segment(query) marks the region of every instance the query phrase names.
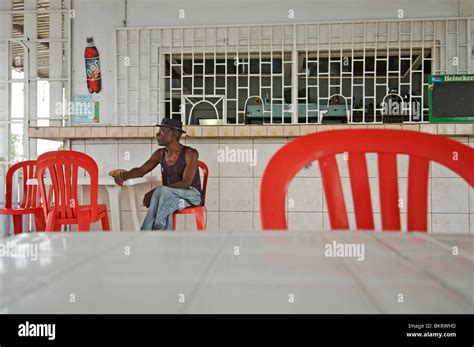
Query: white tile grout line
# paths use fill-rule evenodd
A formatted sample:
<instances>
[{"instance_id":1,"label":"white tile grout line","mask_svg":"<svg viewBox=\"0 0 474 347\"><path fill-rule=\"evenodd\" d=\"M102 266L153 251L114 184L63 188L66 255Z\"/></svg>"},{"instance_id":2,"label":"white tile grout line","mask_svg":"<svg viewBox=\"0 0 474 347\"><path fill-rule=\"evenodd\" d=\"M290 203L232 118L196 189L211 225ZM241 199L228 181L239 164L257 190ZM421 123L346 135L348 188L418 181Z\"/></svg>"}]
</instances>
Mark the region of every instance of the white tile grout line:
<instances>
[{"instance_id":1,"label":"white tile grout line","mask_svg":"<svg viewBox=\"0 0 474 347\"><path fill-rule=\"evenodd\" d=\"M205 266L200 279L198 281L190 291L188 297L189 299L185 301L184 305L176 311L179 314L183 314L191 307L196 296L203 284L212 268L213 268L216 260L220 255L225 243L233 233L232 231L224 234L227 234L222 239L220 244L217 248L206 266ZM219 236L223 236L223 233L218 233Z\"/></svg>"},{"instance_id":2,"label":"white tile grout line","mask_svg":"<svg viewBox=\"0 0 474 347\"><path fill-rule=\"evenodd\" d=\"M426 233L415 233L416 236L423 239L428 240L432 243L442 248L447 250L452 253L452 246L449 245L438 240L433 237L426 235ZM458 251L458 255L464 257L474 263L474 255L471 255L459 249ZM464 236L468 236L464 234L459 234L457 235Z\"/></svg>"},{"instance_id":3,"label":"white tile grout line","mask_svg":"<svg viewBox=\"0 0 474 347\"><path fill-rule=\"evenodd\" d=\"M118 242L106 249L100 251L95 255L86 255L82 258L79 259L74 263L69 266L63 267L55 273L49 274L45 281L35 282L31 285L24 287L8 301L1 305L5 307L19 300L23 297L32 292L50 286L52 282L54 282L60 279L67 272L68 274L90 262L94 261L110 252L114 251L117 248L122 245L126 242L129 243L134 240L138 238L142 233L131 232L126 234L131 236L126 241ZM50 236L58 238L63 237L59 234L49 235Z\"/></svg>"},{"instance_id":4,"label":"white tile grout line","mask_svg":"<svg viewBox=\"0 0 474 347\"><path fill-rule=\"evenodd\" d=\"M384 311L384 309L377 301L372 295L369 288L364 284L364 281L359 278L353 270L346 258L339 258L339 257L335 259L337 259L348 271L355 281L359 286L360 289L366 294L368 298L373 304L380 314L381 313L389 313ZM323 239L328 243L331 241L326 237L325 233L321 233L322 239Z\"/></svg>"},{"instance_id":5,"label":"white tile grout line","mask_svg":"<svg viewBox=\"0 0 474 347\"><path fill-rule=\"evenodd\" d=\"M449 285L449 283L436 275L436 273L414 262L408 257L403 255L390 245L385 242L381 237L376 237L376 234L374 234L374 238L381 244L394 253L398 258L402 260L416 271L421 274L425 275L436 283L442 288L449 290L459 298L470 303L472 306L474 303L473 298L468 297L457 289ZM410 237L405 234L404 237Z\"/></svg>"}]
</instances>

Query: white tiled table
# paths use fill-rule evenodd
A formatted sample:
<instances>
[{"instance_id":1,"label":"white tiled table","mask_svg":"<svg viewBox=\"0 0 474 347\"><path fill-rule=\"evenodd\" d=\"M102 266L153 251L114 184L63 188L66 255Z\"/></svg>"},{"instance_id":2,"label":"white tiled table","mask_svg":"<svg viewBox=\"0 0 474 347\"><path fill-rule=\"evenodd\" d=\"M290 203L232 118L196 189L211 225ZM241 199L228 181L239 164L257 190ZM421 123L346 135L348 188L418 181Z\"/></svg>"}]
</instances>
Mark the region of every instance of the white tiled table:
<instances>
[{"instance_id":1,"label":"white tiled table","mask_svg":"<svg viewBox=\"0 0 474 347\"><path fill-rule=\"evenodd\" d=\"M8 242L27 245L38 245L39 256L36 261L29 258L0 258L0 312L7 313L474 313L474 236L428 235L415 233L319 232L267 232L259 231L243 232L207 231L203 233L177 232L105 233L100 232L84 233L69 232L23 234L1 241L4 245ZM325 245L333 243L359 243L365 246L365 259L359 262L354 258L330 258L324 256ZM452 246L459 247L459 255L453 255ZM404 302L399 302L402 293Z\"/></svg>"},{"instance_id":2,"label":"white tiled table","mask_svg":"<svg viewBox=\"0 0 474 347\"><path fill-rule=\"evenodd\" d=\"M101 176L98 180L98 185L105 187L108 193L109 201L108 205L110 209L112 230L121 231L121 200L120 195L122 186L116 184L113 178L108 176ZM125 187L128 193L131 208L134 230L139 230L141 225L139 210L139 201L137 200L135 188L139 185L146 184L153 182L159 182L157 177L147 176L146 177L134 178L128 180L123 183L123 187ZM78 185L81 189L81 197L84 197L82 187L90 185L90 179L87 177L78 177ZM37 179L28 179L27 184L32 185L37 185ZM45 180L45 184L48 184L48 180Z\"/></svg>"}]
</instances>

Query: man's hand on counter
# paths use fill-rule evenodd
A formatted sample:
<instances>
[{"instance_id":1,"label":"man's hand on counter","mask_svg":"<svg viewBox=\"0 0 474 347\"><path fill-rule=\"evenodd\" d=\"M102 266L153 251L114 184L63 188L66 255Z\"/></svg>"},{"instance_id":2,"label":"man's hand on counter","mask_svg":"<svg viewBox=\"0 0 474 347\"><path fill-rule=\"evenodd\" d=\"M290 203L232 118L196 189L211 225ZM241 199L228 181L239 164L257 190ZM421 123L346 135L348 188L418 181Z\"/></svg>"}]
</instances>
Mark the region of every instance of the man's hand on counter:
<instances>
[{"instance_id":1,"label":"man's hand on counter","mask_svg":"<svg viewBox=\"0 0 474 347\"><path fill-rule=\"evenodd\" d=\"M109 173L110 176L114 177L115 183L119 185L122 185L124 181L125 181L129 178L126 177L126 175L128 172L128 171L121 169L116 169L118 170L113 170L110 172Z\"/></svg>"},{"instance_id":2,"label":"man's hand on counter","mask_svg":"<svg viewBox=\"0 0 474 347\"><path fill-rule=\"evenodd\" d=\"M127 179L126 177L126 173L128 172L121 172L121 173L114 177L116 184L120 185L124 184L122 183Z\"/></svg>"}]
</instances>

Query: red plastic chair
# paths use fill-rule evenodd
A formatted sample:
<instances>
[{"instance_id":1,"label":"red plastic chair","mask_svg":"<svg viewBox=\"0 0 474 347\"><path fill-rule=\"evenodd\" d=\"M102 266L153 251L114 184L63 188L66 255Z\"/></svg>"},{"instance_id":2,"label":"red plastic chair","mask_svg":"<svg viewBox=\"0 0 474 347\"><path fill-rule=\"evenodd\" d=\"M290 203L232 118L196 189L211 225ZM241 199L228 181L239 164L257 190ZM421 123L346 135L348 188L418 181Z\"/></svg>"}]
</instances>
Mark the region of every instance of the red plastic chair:
<instances>
[{"instance_id":1,"label":"red plastic chair","mask_svg":"<svg viewBox=\"0 0 474 347\"><path fill-rule=\"evenodd\" d=\"M412 131L392 130L364 129L362 130L347 130L327 131L303 136L290 142L276 153L267 165L262 179L260 199L262 227L267 230L271 229L276 230L287 229L285 209L285 197L291 180L309 162L319 160L324 190L328 206L331 229L349 229L349 224L335 155L347 152L350 178L357 228L374 230L374 223L365 153L374 152L378 154L379 189L383 230L400 230L400 211L398 205L398 182L396 154L409 154L407 217L407 231L427 231L428 174L430 161L434 161L452 170L473 186L474 182L474 149L453 140L440 136Z\"/></svg>"},{"instance_id":2,"label":"red plastic chair","mask_svg":"<svg viewBox=\"0 0 474 347\"><path fill-rule=\"evenodd\" d=\"M36 160L29 160L13 164L7 172L6 179L6 185L5 208L0 208L0 215L11 215L13 219L14 231L15 234L22 233L22 217L26 214L34 214L36 231L45 231L45 220L38 193L37 186L27 184L28 179L35 178ZM18 207L12 207L13 183L13 177L16 171L22 170L23 174L22 180L23 192L22 199Z\"/></svg>"},{"instance_id":3,"label":"red plastic chair","mask_svg":"<svg viewBox=\"0 0 474 347\"><path fill-rule=\"evenodd\" d=\"M173 230L177 229L176 228L176 216L179 214L193 214L195 215L197 230L202 231L206 229L205 222L205 201L209 171L207 166L203 161L198 161L198 171L199 167L203 172L203 183L202 187L203 197L202 206L189 207L184 209L180 211L173 212Z\"/></svg>"},{"instance_id":4,"label":"red plastic chair","mask_svg":"<svg viewBox=\"0 0 474 347\"><path fill-rule=\"evenodd\" d=\"M98 204L98 168L96 162L90 157L84 153L73 151L57 151L46 153L38 157L36 177L37 177L42 200L48 202L43 204L44 212L46 216L46 231L60 231L63 224L78 224L78 231L89 231L91 223L94 223L100 220L104 231L110 231L110 226L106 204ZM78 174L79 168L85 170L88 174L90 178L90 205L80 205L78 201L77 187L78 185ZM47 197L45 187L44 176L47 169L51 180L52 193L52 197Z\"/></svg>"}]
</instances>

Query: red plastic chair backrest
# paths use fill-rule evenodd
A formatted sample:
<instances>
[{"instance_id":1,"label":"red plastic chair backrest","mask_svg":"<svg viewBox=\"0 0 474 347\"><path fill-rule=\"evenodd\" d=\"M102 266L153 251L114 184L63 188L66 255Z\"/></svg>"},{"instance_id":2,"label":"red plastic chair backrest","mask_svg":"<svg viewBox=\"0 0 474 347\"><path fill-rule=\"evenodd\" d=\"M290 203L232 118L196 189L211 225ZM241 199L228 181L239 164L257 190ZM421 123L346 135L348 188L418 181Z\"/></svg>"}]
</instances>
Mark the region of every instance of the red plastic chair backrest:
<instances>
[{"instance_id":1,"label":"red plastic chair backrest","mask_svg":"<svg viewBox=\"0 0 474 347\"><path fill-rule=\"evenodd\" d=\"M455 172L474 187L474 149L453 140L440 136L412 131L372 129L348 130L325 131L300 137L288 143L273 156L266 168L262 178L260 198L262 228L268 230L276 230L287 229L285 209L285 198L290 182L299 171L310 162L318 159L332 229L348 229L349 225L335 154L347 153L348 164L357 228L374 230L374 223L365 153L378 153L378 170L382 225L383 230L401 230L398 190L397 154L404 154L409 156L407 216L407 231L427 231L428 178L430 161L434 161L445 166Z\"/></svg>"},{"instance_id":2,"label":"red plastic chair backrest","mask_svg":"<svg viewBox=\"0 0 474 347\"><path fill-rule=\"evenodd\" d=\"M198 161L198 169L199 171L199 167L203 172L203 180L202 184L203 200L203 205L205 205L205 199L206 195L208 178L209 172L208 166L203 162L202 161Z\"/></svg>"},{"instance_id":3,"label":"red plastic chair backrest","mask_svg":"<svg viewBox=\"0 0 474 347\"><path fill-rule=\"evenodd\" d=\"M36 185L27 185L27 181L32 178L35 178L36 160L27 160L12 165L7 172L6 179L6 185L5 208L10 209L12 208L13 186L13 178L15 174L18 170L22 170L22 179L23 195L19 204L18 208L32 208L39 207L38 191Z\"/></svg>"},{"instance_id":4,"label":"red plastic chair backrest","mask_svg":"<svg viewBox=\"0 0 474 347\"><path fill-rule=\"evenodd\" d=\"M48 212L48 208L52 205L52 200L46 196L44 177L45 172L48 168L50 178L57 218L64 219L76 219L78 214L77 209L79 205L77 189L78 183L78 172L80 167L90 176L90 198L91 218L97 217L98 193L98 167L96 163L92 158L82 152L64 150L60 151L48 152L39 156L37 160L37 168L36 177L37 177L42 200L48 202L43 204L46 216Z\"/></svg>"}]
</instances>

